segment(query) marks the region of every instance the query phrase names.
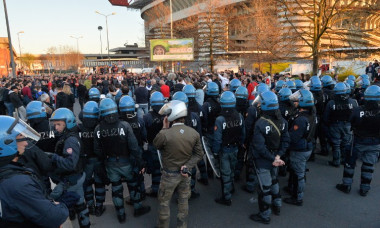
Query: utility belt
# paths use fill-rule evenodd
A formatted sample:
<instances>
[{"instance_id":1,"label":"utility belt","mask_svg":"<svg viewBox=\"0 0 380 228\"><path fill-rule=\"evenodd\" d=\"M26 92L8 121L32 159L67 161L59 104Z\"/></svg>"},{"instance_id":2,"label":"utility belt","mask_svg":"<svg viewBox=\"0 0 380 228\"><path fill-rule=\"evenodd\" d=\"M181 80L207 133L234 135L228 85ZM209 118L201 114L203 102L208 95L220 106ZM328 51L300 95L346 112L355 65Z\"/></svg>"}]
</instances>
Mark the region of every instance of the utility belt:
<instances>
[{"instance_id":1,"label":"utility belt","mask_svg":"<svg viewBox=\"0 0 380 228\"><path fill-rule=\"evenodd\" d=\"M176 170L171 170L164 168L162 168L162 170L168 173L175 174L180 174L181 172L181 170L178 170L174 171Z\"/></svg>"},{"instance_id":2,"label":"utility belt","mask_svg":"<svg viewBox=\"0 0 380 228\"><path fill-rule=\"evenodd\" d=\"M108 163L109 162L113 162L128 163L130 162L130 158L126 156L109 156L108 158L108 155L106 159Z\"/></svg>"}]
</instances>

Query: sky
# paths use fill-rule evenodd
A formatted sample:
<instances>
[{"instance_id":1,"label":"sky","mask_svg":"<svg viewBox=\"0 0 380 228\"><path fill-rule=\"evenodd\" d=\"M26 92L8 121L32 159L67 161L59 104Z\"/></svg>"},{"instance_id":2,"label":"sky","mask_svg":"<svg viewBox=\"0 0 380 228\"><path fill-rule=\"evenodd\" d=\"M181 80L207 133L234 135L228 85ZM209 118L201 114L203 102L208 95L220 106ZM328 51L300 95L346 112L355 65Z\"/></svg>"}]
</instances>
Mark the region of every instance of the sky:
<instances>
[{"instance_id":1,"label":"sky","mask_svg":"<svg viewBox=\"0 0 380 228\"><path fill-rule=\"evenodd\" d=\"M18 32L24 31L24 33L19 34L22 54L26 53L39 54L46 54L49 47L56 47L68 45L76 50L77 42L72 36L78 37L83 36L79 41L79 52L86 54L100 54L100 33L97 26L103 26L102 32L103 54L107 53L107 43L106 22L105 17L95 13L96 10L103 14L107 15L114 12L117 14L108 17L109 40L110 49L118 47L123 47L126 42L129 44L138 43L139 46L144 44L144 34L143 21L140 16L140 11L127 9L126 7L112 6L108 0L6 0L13 47L19 55ZM0 9L0 37L7 37L7 33L4 8L1 0Z\"/></svg>"}]
</instances>

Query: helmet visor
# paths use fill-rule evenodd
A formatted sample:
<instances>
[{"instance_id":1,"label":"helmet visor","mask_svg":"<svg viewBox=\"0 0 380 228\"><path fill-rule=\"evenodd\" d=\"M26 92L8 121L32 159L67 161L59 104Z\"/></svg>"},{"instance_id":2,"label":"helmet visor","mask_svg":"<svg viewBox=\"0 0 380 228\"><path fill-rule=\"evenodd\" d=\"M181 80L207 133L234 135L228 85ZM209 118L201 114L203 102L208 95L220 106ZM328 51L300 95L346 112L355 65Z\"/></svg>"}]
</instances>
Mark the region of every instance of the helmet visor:
<instances>
[{"instance_id":1,"label":"helmet visor","mask_svg":"<svg viewBox=\"0 0 380 228\"><path fill-rule=\"evenodd\" d=\"M12 134L10 133L15 132L25 137L21 139L17 139L16 141L28 141L28 145L26 148L28 149L34 146L34 145L40 138L40 134L37 132L26 123L22 120L18 118L16 118L12 125L10 127L7 131L8 134Z\"/></svg>"},{"instance_id":2,"label":"helmet visor","mask_svg":"<svg viewBox=\"0 0 380 228\"><path fill-rule=\"evenodd\" d=\"M259 106L261 104L262 100L262 98L260 94L258 95L257 95L252 104L254 106Z\"/></svg>"},{"instance_id":3,"label":"helmet visor","mask_svg":"<svg viewBox=\"0 0 380 228\"><path fill-rule=\"evenodd\" d=\"M298 91L289 96L289 99L294 102L298 102L301 96L301 95L300 91Z\"/></svg>"},{"instance_id":4,"label":"helmet visor","mask_svg":"<svg viewBox=\"0 0 380 228\"><path fill-rule=\"evenodd\" d=\"M310 80L306 82L303 84L303 89L310 90L311 81Z\"/></svg>"}]
</instances>

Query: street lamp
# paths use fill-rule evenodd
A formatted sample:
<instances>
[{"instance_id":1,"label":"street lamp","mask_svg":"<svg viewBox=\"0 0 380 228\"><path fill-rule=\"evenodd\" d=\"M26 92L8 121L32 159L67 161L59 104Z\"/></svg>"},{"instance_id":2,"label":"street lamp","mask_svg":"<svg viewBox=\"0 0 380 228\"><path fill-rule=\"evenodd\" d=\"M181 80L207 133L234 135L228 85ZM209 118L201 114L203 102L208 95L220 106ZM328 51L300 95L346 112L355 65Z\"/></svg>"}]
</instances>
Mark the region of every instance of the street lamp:
<instances>
[{"instance_id":1,"label":"street lamp","mask_svg":"<svg viewBox=\"0 0 380 228\"><path fill-rule=\"evenodd\" d=\"M102 54L102 39L101 32L103 28L101 27L103 26L98 26L98 29L100 33L100 40L101 54L101 59L103 59Z\"/></svg>"},{"instance_id":2,"label":"street lamp","mask_svg":"<svg viewBox=\"0 0 380 228\"><path fill-rule=\"evenodd\" d=\"M20 31L17 33L18 37L19 46L20 60L20 69L22 67L21 56L21 51L20 36L19 35L23 33L24 33L24 31Z\"/></svg>"},{"instance_id":3,"label":"street lamp","mask_svg":"<svg viewBox=\"0 0 380 228\"><path fill-rule=\"evenodd\" d=\"M107 39L107 45L108 57L109 63L111 66L109 51L109 41L108 26L108 16L116 15L116 13L114 12L110 14L106 15L99 12L100 11L96 11L94 12L105 17L106 21L106 25Z\"/></svg>"},{"instance_id":4,"label":"street lamp","mask_svg":"<svg viewBox=\"0 0 380 228\"><path fill-rule=\"evenodd\" d=\"M6 22L8 37L9 48L11 61L12 73L12 77L16 78L15 64L14 59L12 44L11 39L9 23L7 9L6 4L6 0L3 0L4 9Z\"/></svg>"},{"instance_id":5,"label":"street lamp","mask_svg":"<svg viewBox=\"0 0 380 228\"><path fill-rule=\"evenodd\" d=\"M76 39L77 43L77 55L78 67L80 65L79 62L79 41L78 43L79 39L83 38L83 36L78 37L72 36L69 37Z\"/></svg>"}]
</instances>

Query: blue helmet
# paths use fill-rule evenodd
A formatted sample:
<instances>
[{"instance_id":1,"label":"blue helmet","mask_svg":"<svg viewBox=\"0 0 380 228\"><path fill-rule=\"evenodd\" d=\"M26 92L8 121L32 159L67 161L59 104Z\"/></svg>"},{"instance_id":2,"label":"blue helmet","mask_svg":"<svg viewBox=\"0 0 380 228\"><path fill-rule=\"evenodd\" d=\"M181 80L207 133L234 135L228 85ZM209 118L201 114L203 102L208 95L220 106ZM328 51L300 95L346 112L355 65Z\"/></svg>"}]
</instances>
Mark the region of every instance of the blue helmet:
<instances>
[{"instance_id":1,"label":"blue helmet","mask_svg":"<svg viewBox=\"0 0 380 228\"><path fill-rule=\"evenodd\" d=\"M206 95L211 96L218 96L219 94L219 89L218 85L214 82L209 82L207 85L206 91Z\"/></svg>"},{"instance_id":2,"label":"blue helmet","mask_svg":"<svg viewBox=\"0 0 380 228\"><path fill-rule=\"evenodd\" d=\"M99 101L100 97L100 91L96 88L91 88L88 92L89 99L98 99Z\"/></svg>"},{"instance_id":3,"label":"blue helmet","mask_svg":"<svg viewBox=\"0 0 380 228\"><path fill-rule=\"evenodd\" d=\"M0 124L0 166L6 165L13 160L13 158L17 155L18 151L17 145L17 141L16 137L21 134L26 138L36 141L40 140L40 135L32 128L27 124L20 119L8 116L2 115L0 117L1 126Z\"/></svg>"},{"instance_id":4,"label":"blue helmet","mask_svg":"<svg viewBox=\"0 0 380 228\"><path fill-rule=\"evenodd\" d=\"M298 90L303 88L303 82L299 79L297 79L293 82L295 82L296 89Z\"/></svg>"},{"instance_id":5,"label":"blue helmet","mask_svg":"<svg viewBox=\"0 0 380 228\"><path fill-rule=\"evenodd\" d=\"M376 85L372 85L370 86L365 90L364 95L364 99L368 101L372 100L373 101L380 101L380 87Z\"/></svg>"},{"instance_id":6,"label":"blue helmet","mask_svg":"<svg viewBox=\"0 0 380 228\"><path fill-rule=\"evenodd\" d=\"M349 75L346 79L347 80L351 80L355 81L356 79L357 78L353 75Z\"/></svg>"},{"instance_id":7,"label":"blue helmet","mask_svg":"<svg viewBox=\"0 0 380 228\"><path fill-rule=\"evenodd\" d=\"M94 101L87 101L83 107L83 118L91 118L98 119L99 117L99 110L98 103Z\"/></svg>"},{"instance_id":8,"label":"blue helmet","mask_svg":"<svg viewBox=\"0 0 380 228\"><path fill-rule=\"evenodd\" d=\"M187 105L185 106L188 106L188 99L187 95L183 92L180 91L175 93L174 94L172 98L172 100L178 100L183 102Z\"/></svg>"},{"instance_id":9,"label":"blue helmet","mask_svg":"<svg viewBox=\"0 0 380 228\"><path fill-rule=\"evenodd\" d=\"M70 130L76 126L76 119L72 111L66 108L59 108L53 112L51 116L50 121L64 121L66 125L66 128Z\"/></svg>"},{"instance_id":10,"label":"blue helmet","mask_svg":"<svg viewBox=\"0 0 380 228\"><path fill-rule=\"evenodd\" d=\"M239 86L236 90L235 93L236 98L244 99L247 100L248 98L248 92L247 88L243 86Z\"/></svg>"},{"instance_id":11,"label":"blue helmet","mask_svg":"<svg viewBox=\"0 0 380 228\"><path fill-rule=\"evenodd\" d=\"M118 113L117 105L116 104L113 100L109 98L105 98L100 102L99 107L100 117L104 117L115 113Z\"/></svg>"},{"instance_id":12,"label":"blue helmet","mask_svg":"<svg viewBox=\"0 0 380 228\"><path fill-rule=\"evenodd\" d=\"M354 89L355 87L355 81L354 81L350 79L346 80L346 81L348 85L349 85L351 89Z\"/></svg>"},{"instance_id":13,"label":"blue helmet","mask_svg":"<svg viewBox=\"0 0 380 228\"><path fill-rule=\"evenodd\" d=\"M362 80L365 79L369 80L369 76L366 74L362 74L364 75L360 75L360 77Z\"/></svg>"},{"instance_id":14,"label":"blue helmet","mask_svg":"<svg viewBox=\"0 0 380 228\"><path fill-rule=\"evenodd\" d=\"M230 83L230 91L235 92L240 85L241 87L241 81L237 79L232 79Z\"/></svg>"},{"instance_id":15,"label":"blue helmet","mask_svg":"<svg viewBox=\"0 0 380 228\"><path fill-rule=\"evenodd\" d=\"M282 88L286 87L286 85L285 81L281 80L277 81L275 87L275 89L278 93Z\"/></svg>"},{"instance_id":16,"label":"blue helmet","mask_svg":"<svg viewBox=\"0 0 380 228\"><path fill-rule=\"evenodd\" d=\"M192 85L185 85L182 90L182 92L184 92L187 96L189 98L195 98L196 92L196 90L194 86Z\"/></svg>"},{"instance_id":17,"label":"blue helmet","mask_svg":"<svg viewBox=\"0 0 380 228\"><path fill-rule=\"evenodd\" d=\"M40 101L32 101L27 105L26 110L26 115L28 120L38 118L45 118L47 117L46 110L42 102Z\"/></svg>"},{"instance_id":18,"label":"blue helmet","mask_svg":"<svg viewBox=\"0 0 380 228\"><path fill-rule=\"evenodd\" d=\"M265 111L274 110L278 109L279 108L278 99L277 95L274 93L270 91L266 91L259 95L258 99L261 104L261 110ZM255 100L257 99L256 97Z\"/></svg>"},{"instance_id":19,"label":"blue helmet","mask_svg":"<svg viewBox=\"0 0 380 228\"><path fill-rule=\"evenodd\" d=\"M269 87L264 83L259 83L261 84L257 85L252 93L256 96L255 97L263 93L264 92L269 91Z\"/></svg>"},{"instance_id":20,"label":"blue helmet","mask_svg":"<svg viewBox=\"0 0 380 228\"><path fill-rule=\"evenodd\" d=\"M347 86L342 82L340 82L336 84L333 90L335 94L339 95L344 94L346 94L347 90Z\"/></svg>"},{"instance_id":21,"label":"blue helmet","mask_svg":"<svg viewBox=\"0 0 380 228\"><path fill-rule=\"evenodd\" d=\"M234 108L236 105L236 99L234 93L230 91L227 91L223 92L220 98L220 102L221 108Z\"/></svg>"},{"instance_id":22,"label":"blue helmet","mask_svg":"<svg viewBox=\"0 0 380 228\"><path fill-rule=\"evenodd\" d=\"M296 90L296 86L294 81L290 81L290 80L286 82L287 88L288 88L292 90Z\"/></svg>"},{"instance_id":23,"label":"blue helmet","mask_svg":"<svg viewBox=\"0 0 380 228\"><path fill-rule=\"evenodd\" d=\"M302 90L299 90L300 95L299 100L299 106L302 107L310 107L314 105L314 99L313 94L309 91L304 89L300 89Z\"/></svg>"},{"instance_id":24,"label":"blue helmet","mask_svg":"<svg viewBox=\"0 0 380 228\"><path fill-rule=\"evenodd\" d=\"M323 87L326 87L332 85L333 83L332 77L328 75L326 75L322 77L321 80Z\"/></svg>"},{"instance_id":25,"label":"blue helmet","mask_svg":"<svg viewBox=\"0 0 380 228\"><path fill-rule=\"evenodd\" d=\"M164 105L164 99L165 101L163 94L161 92L155 91L155 92L151 94L150 100L150 104L152 107L155 106L160 106Z\"/></svg>"},{"instance_id":26,"label":"blue helmet","mask_svg":"<svg viewBox=\"0 0 380 228\"><path fill-rule=\"evenodd\" d=\"M365 89L370 86L370 81L367 79L363 79L362 81L361 88L364 89Z\"/></svg>"},{"instance_id":27,"label":"blue helmet","mask_svg":"<svg viewBox=\"0 0 380 228\"><path fill-rule=\"evenodd\" d=\"M310 90L313 91L320 91L322 88L322 83L320 79L318 78L320 77L314 76L310 78Z\"/></svg>"},{"instance_id":28,"label":"blue helmet","mask_svg":"<svg viewBox=\"0 0 380 228\"><path fill-rule=\"evenodd\" d=\"M283 88L279 91L278 95L280 99L280 101L285 101L289 100L290 95L292 95L292 91L288 88Z\"/></svg>"},{"instance_id":29,"label":"blue helmet","mask_svg":"<svg viewBox=\"0 0 380 228\"><path fill-rule=\"evenodd\" d=\"M349 83L345 82L343 82L346 86L346 93L349 94L351 93L351 87Z\"/></svg>"},{"instance_id":30,"label":"blue helmet","mask_svg":"<svg viewBox=\"0 0 380 228\"><path fill-rule=\"evenodd\" d=\"M135 102L133 98L129 96L124 96L120 99L119 104L119 108L120 112L134 112L135 110Z\"/></svg>"}]
</instances>

